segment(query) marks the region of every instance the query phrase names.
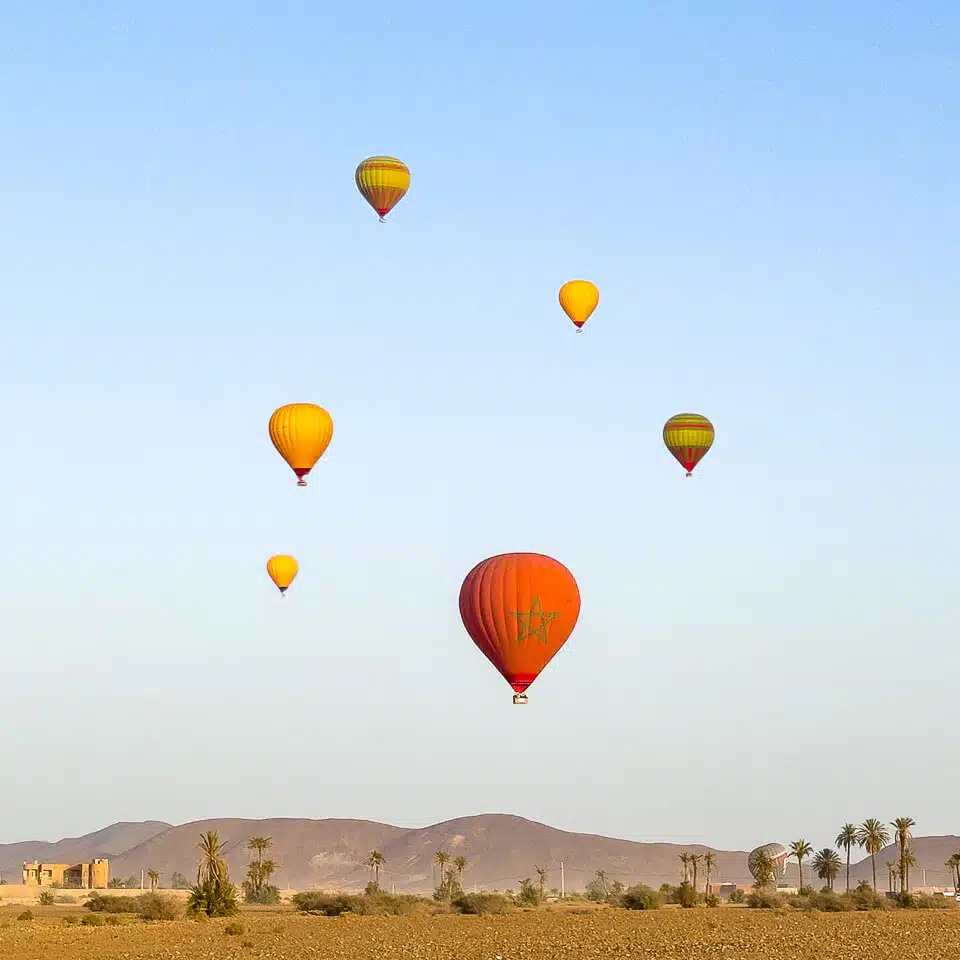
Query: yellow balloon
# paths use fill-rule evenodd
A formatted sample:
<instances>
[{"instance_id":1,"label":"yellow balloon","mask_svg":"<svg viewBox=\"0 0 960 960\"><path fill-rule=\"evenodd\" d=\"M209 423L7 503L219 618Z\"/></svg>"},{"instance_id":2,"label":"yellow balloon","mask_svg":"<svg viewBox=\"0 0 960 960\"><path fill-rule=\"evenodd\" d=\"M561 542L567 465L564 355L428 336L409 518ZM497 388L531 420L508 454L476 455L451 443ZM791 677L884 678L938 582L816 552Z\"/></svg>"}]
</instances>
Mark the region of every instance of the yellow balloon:
<instances>
[{"instance_id":1,"label":"yellow balloon","mask_svg":"<svg viewBox=\"0 0 960 960\"><path fill-rule=\"evenodd\" d=\"M599 290L592 282L584 280L573 280L563 284L559 292L559 301L564 311L577 328L579 332L587 320L597 307L599 300Z\"/></svg>"},{"instance_id":2,"label":"yellow balloon","mask_svg":"<svg viewBox=\"0 0 960 960\"><path fill-rule=\"evenodd\" d=\"M355 182L360 192L378 214L381 222L405 194L410 186L410 171L404 163L396 158L384 156L374 156L366 159L360 163L355 172Z\"/></svg>"},{"instance_id":3,"label":"yellow balloon","mask_svg":"<svg viewBox=\"0 0 960 960\"><path fill-rule=\"evenodd\" d=\"M291 555L275 555L269 559L266 566L268 574L283 595L298 573L298 563Z\"/></svg>"},{"instance_id":4,"label":"yellow balloon","mask_svg":"<svg viewBox=\"0 0 960 960\"><path fill-rule=\"evenodd\" d=\"M298 477L298 486L306 486L306 477L327 448L333 436L333 422L328 412L320 406L308 403L293 403L281 407L274 412L269 421L269 433L274 446Z\"/></svg>"}]
</instances>

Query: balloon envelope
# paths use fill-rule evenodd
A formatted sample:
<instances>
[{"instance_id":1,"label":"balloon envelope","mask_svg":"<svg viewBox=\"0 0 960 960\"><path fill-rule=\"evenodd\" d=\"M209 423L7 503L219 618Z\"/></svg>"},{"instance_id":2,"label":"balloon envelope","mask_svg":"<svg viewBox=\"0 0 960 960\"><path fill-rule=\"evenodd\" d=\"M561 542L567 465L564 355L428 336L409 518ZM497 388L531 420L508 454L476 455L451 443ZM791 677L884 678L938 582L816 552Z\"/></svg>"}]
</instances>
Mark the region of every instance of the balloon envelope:
<instances>
[{"instance_id":1,"label":"balloon envelope","mask_svg":"<svg viewBox=\"0 0 960 960\"><path fill-rule=\"evenodd\" d=\"M298 573L298 563L291 555L275 555L269 559L266 566L268 574L283 595Z\"/></svg>"},{"instance_id":2,"label":"balloon envelope","mask_svg":"<svg viewBox=\"0 0 960 960\"><path fill-rule=\"evenodd\" d=\"M299 486L307 486L304 478L312 469L331 441L333 433L333 422L328 412L315 404L305 403L296 403L283 406L276 410L270 418L269 433L275 447L297 476Z\"/></svg>"},{"instance_id":3,"label":"balloon envelope","mask_svg":"<svg viewBox=\"0 0 960 960\"><path fill-rule=\"evenodd\" d=\"M384 156L375 156L363 160L358 166L355 173L355 181L360 192L377 213L382 221L408 190L410 182L410 171L404 163L396 158Z\"/></svg>"},{"instance_id":4,"label":"balloon envelope","mask_svg":"<svg viewBox=\"0 0 960 960\"><path fill-rule=\"evenodd\" d=\"M670 452L687 471L687 476L691 475L693 469L711 447L714 439L714 428L711 422L703 415L686 413L674 416L667 421L663 429L663 440Z\"/></svg>"},{"instance_id":5,"label":"balloon envelope","mask_svg":"<svg viewBox=\"0 0 960 960\"><path fill-rule=\"evenodd\" d=\"M573 280L563 284L559 292L559 301L564 311L579 330L597 307L599 300L599 290L592 282L584 280Z\"/></svg>"},{"instance_id":6,"label":"balloon envelope","mask_svg":"<svg viewBox=\"0 0 960 960\"><path fill-rule=\"evenodd\" d=\"M564 565L545 555L533 553L511 553L488 558L473 568L462 583L459 600L461 617L469 636L518 694L523 694L568 639L576 624L580 610L580 593L574 577Z\"/></svg>"}]
</instances>

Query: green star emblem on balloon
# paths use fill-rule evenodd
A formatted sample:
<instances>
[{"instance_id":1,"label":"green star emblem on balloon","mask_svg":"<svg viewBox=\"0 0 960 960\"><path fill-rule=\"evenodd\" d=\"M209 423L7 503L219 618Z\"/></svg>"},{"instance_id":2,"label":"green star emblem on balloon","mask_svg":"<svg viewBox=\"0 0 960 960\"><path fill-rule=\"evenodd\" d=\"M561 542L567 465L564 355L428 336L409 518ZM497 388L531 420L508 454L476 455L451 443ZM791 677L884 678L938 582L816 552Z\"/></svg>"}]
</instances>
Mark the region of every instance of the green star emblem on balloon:
<instances>
[{"instance_id":1,"label":"green star emblem on balloon","mask_svg":"<svg viewBox=\"0 0 960 960\"><path fill-rule=\"evenodd\" d=\"M549 625L559 614L558 612L543 612L540 597L535 595L528 611L508 612L508 616L515 618L518 624L517 645L521 644L528 638L538 639L544 644L548 643L547 633ZM533 625L536 620L538 625Z\"/></svg>"}]
</instances>

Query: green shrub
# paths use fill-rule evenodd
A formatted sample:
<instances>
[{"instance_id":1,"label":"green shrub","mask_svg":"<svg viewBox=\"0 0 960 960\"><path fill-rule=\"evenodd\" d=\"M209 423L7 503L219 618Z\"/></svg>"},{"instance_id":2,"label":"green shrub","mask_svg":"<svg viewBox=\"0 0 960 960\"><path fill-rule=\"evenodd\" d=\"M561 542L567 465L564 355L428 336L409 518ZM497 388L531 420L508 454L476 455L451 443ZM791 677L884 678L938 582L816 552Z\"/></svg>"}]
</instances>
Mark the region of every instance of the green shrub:
<instances>
[{"instance_id":1,"label":"green shrub","mask_svg":"<svg viewBox=\"0 0 960 960\"><path fill-rule=\"evenodd\" d=\"M83 917L80 922L85 926L103 926L105 922L104 918L101 914L95 913Z\"/></svg>"},{"instance_id":2,"label":"green shrub","mask_svg":"<svg viewBox=\"0 0 960 960\"><path fill-rule=\"evenodd\" d=\"M805 909L827 912L844 912L856 909L851 901L845 894L842 898L831 891L822 891L806 898Z\"/></svg>"},{"instance_id":3,"label":"green shrub","mask_svg":"<svg viewBox=\"0 0 960 960\"><path fill-rule=\"evenodd\" d=\"M256 889L248 882L244 882L243 886L244 894L244 902L248 904L265 905L275 905L281 903L281 895L279 889L275 886L269 884L265 884Z\"/></svg>"},{"instance_id":4,"label":"green shrub","mask_svg":"<svg viewBox=\"0 0 960 960\"><path fill-rule=\"evenodd\" d=\"M29 921L34 919L34 916L31 910L27 909L28 910L23 911L17 916L17 920L24 921Z\"/></svg>"},{"instance_id":5,"label":"green shrub","mask_svg":"<svg viewBox=\"0 0 960 960\"><path fill-rule=\"evenodd\" d=\"M677 902L684 908L691 908L696 906L699 898L697 892L689 882L683 881L677 889Z\"/></svg>"},{"instance_id":6,"label":"green shrub","mask_svg":"<svg viewBox=\"0 0 960 960\"><path fill-rule=\"evenodd\" d=\"M842 896L848 898L854 909L859 911L880 910L890 909L892 905L888 899L874 890L867 884L862 883L854 890Z\"/></svg>"},{"instance_id":7,"label":"green shrub","mask_svg":"<svg viewBox=\"0 0 960 960\"><path fill-rule=\"evenodd\" d=\"M140 919L147 921L163 921L179 919L181 911L181 905L175 898L154 892L150 892L136 898L138 908L137 912Z\"/></svg>"},{"instance_id":8,"label":"green shrub","mask_svg":"<svg viewBox=\"0 0 960 960\"><path fill-rule=\"evenodd\" d=\"M63 918L63 923L66 925L75 925L80 921L80 917L73 915L69 915Z\"/></svg>"},{"instance_id":9,"label":"green shrub","mask_svg":"<svg viewBox=\"0 0 960 960\"><path fill-rule=\"evenodd\" d=\"M742 889L736 888L731 893L728 899L731 904L743 904L746 900L746 894Z\"/></svg>"},{"instance_id":10,"label":"green shrub","mask_svg":"<svg viewBox=\"0 0 960 960\"><path fill-rule=\"evenodd\" d=\"M83 905L92 912L103 913L137 913L139 909L136 898L113 895L105 895L97 893L91 893Z\"/></svg>"},{"instance_id":11,"label":"green shrub","mask_svg":"<svg viewBox=\"0 0 960 960\"><path fill-rule=\"evenodd\" d=\"M52 906L55 902L55 895L49 890L44 890L39 894L38 901L39 904L45 906Z\"/></svg>"},{"instance_id":12,"label":"green shrub","mask_svg":"<svg viewBox=\"0 0 960 960\"><path fill-rule=\"evenodd\" d=\"M632 910L648 910L657 909L662 906L665 898L662 893L642 884L629 887L621 896L621 907Z\"/></svg>"},{"instance_id":13,"label":"green shrub","mask_svg":"<svg viewBox=\"0 0 960 960\"><path fill-rule=\"evenodd\" d=\"M291 902L297 910L303 912L318 913L325 916L338 916L351 909L351 901L358 898L337 894L332 894L316 891L304 891L293 895Z\"/></svg>"},{"instance_id":14,"label":"green shrub","mask_svg":"<svg viewBox=\"0 0 960 960\"><path fill-rule=\"evenodd\" d=\"M228 936L240 936L245 932L245 928L243 924L239 922L229 922L224 928L224 934Z\"/></svg>"},{"instance_id":15,"label":"green shrub","mask_svg":"<svg viewBox=\"0 0 960 960\"><path fill-rule=\"evenodd\" d=\"M115 926L120 925L122 922L119 916L114 914L109 914L104 918L106 925Z\"/></svg>"},{"instance_id":16,"label":"green shrub","mask_svg":"<svg viewBox=\"0 0 960 960\"><path fill-rule=\"evenodd\" d=\"M712 893L705 895L704 902L708 908L716 908L720 906L721 900L718 895Z\"/></svg>"},{"instance_id":17,"label":"green shrub","mask_svg":"<svg viewBox=\"0 0 960 960\"><path fill-rule=\"evenodd\" d=\"M745 901L748 907L752 908L767 909L774 909L783 905L781 898L774 892L767 890L760 889L753 891L746 896Z\"/></svg>"},{"instance_id":18,"label":"green shrub","mask_svg":"<svg viewBox=\"0 0 960 960\"><path fill-rule=\"evenodd\" d=\"M494 893L476 893L466 894L462 892L452 900L452 905L455 911L462 914L477 915L500 914L504 913L511 907L507 898L500 894Z\"/></svg>"}]
</instances>

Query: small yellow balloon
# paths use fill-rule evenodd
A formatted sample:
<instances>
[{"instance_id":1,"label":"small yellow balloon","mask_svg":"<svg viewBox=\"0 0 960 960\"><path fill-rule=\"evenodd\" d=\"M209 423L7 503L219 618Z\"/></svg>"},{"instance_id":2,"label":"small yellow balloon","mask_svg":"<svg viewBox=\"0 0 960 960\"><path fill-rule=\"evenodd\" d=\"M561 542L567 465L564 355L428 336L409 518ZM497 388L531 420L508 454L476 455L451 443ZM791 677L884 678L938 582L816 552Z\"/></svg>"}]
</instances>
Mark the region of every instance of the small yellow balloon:
<instances>
[{"instance_id":1,"label":"small yellow balloon","mask_svg":"<svg viewBox=\"0 0 960 960\"><path fill-rule=\"evenodd\" d=\"M298 486L306 486L305 476L310 472L329 445L333 434L333 420L323 407L308 403L295 403L283 406L276 410L270 418L269 433L274 446L298 477Z\"/></svg>"},{"instance_id":2,"label":"small yellow balloon","mask_svg":"<svg viewBox=\"0 0 960 960\"><path fill-rule=\"evenodd\" d=\"M355 182L360 192L378 214L381 222L406 193L410 184L410 171L404 163L396 158L385 156L377 156L364 159L355 170Z\"/></svg>"},{"instance_id":3,"label":"small yellow balloon","mask_svg":"<svg viewBox=\"0 0 960 960\"><path fill-rule=\"evenodd\" d=\"M269 559L266 566L268 574L281 593L283 595L298 573L298 563L291 555L275 555Z\"/></svg>"},{"instance_id":4,"label":"small yellow balloon","mask_svg":"<svg viewBox=\"0 0 960 960\"><path fill-rule=\"evenodd\" d=\"M587 320L595 310L599 302L599 290L592 282L584 280L574 280L566 282L559 290L559 302L564 311L577 328L579 332Z\"/></svg>"}]
</instances>

